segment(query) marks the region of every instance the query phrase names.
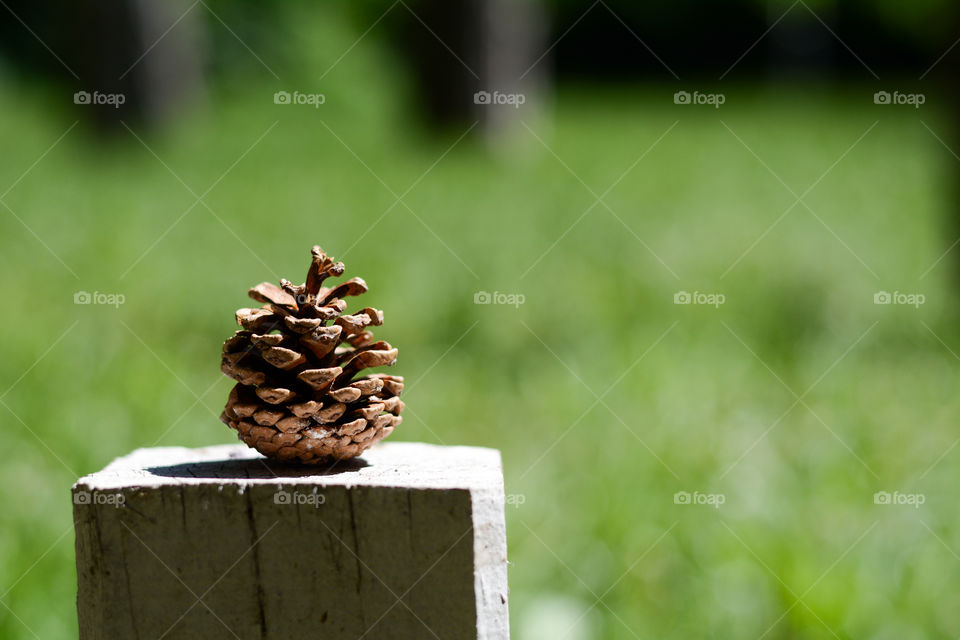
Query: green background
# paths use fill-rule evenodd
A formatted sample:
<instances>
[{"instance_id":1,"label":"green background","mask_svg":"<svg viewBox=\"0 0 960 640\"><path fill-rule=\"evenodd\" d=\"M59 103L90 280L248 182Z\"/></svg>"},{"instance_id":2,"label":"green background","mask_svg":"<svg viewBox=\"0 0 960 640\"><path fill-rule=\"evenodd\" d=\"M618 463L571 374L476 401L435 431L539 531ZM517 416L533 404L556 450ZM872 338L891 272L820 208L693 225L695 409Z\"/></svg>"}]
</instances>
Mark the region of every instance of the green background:
<instances>
[{"instance_id":1,"label":"green background","mask_svg":"<svg viewBox=\"0 0 960 640\"><path fill-rule=\"evenodd\" d=\"M607 87L562 85L541 116L518 130L508 151L490 151L462 129L425 137L405 107L411 97L376 39L354 50L318 85L317 74L359 34L329 19L304 30L324 33L324 47L276 80L255 61L214 85L206 101L162 134L137 129L105 142L79 123L69 93L7 78L0 96L0 194L0 283L6 320L0 391L4 460L0 467L0 637L70 638L76 635L70 484L137 446L229 444L235 437L217 418L232 383L219 373L219 350L248 287L262 280L303 279L312 243L319 243L371 286L359 303L385 309L386 323L375 333L401 349L395 372L407 377L405 420L392 439L499 448L505 464L512 623L517 638L829 638L941 638L960 634L960 530L957 512L957 316L950 192L957 161L941 143L947 127L932 94L921 109L873 105L874 86L726 85L721 109L674 105L674 86ZM320 108L274 105L271 95L280 90L323 91L328 101ZM723 293L723 306L674 305L677 291ZM923 306L874 305L877 291L923 293ZM121 293L123 306L74 305L77 291ZM473 304L477 291L524 294L521 307ZM874 504L877 491L924 494L922 507ZM721 507L674 504L678 491L724 495Z\"/></svg>"}]
</instances>

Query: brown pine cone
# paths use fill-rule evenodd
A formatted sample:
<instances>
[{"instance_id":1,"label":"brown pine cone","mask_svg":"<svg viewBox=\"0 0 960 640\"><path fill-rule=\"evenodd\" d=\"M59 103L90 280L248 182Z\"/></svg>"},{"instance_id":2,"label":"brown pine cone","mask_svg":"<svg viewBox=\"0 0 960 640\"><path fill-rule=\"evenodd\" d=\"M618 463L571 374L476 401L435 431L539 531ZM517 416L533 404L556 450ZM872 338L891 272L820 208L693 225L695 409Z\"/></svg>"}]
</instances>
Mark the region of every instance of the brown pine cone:
<instances>
[{"instance_id":1,"label":"brown pine cone","mask_svg":"<svg viewBox=\"0 0 960 640\"><path fill-rule=\"evenodd\" d=\"M367 327L383 324L383 311L367 307L355 314L345 316L346 298L367 292L367 284L360 278L352 278L330 289L320 285L329 277L343 275L344 265L329 258L318 245L313 247L311 265L304 285L296 286L283 279L280 287L264 282L249 290L249 296L264 306L237 310L236 319L242 329L223 343L222 372L236 381L220 420L237 431L241 440L267 457L309 463L355 457L392 432L401 421L403 377L377 374L354 377L363 369L395 364L398 350L384 341L375 341Z\"/></svg>"}]
</instances>

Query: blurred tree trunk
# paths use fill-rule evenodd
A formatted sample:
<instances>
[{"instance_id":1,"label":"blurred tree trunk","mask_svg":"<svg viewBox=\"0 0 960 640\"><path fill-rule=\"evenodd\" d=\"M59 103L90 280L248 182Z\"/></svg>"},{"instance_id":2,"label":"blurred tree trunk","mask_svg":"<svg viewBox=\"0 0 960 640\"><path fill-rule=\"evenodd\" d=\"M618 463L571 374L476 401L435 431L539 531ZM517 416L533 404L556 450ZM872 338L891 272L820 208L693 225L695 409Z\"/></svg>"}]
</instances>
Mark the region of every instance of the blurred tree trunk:
<instances>
[{"instance_id":1,"label":"blurred tree trunk","mask_svg":"<svg viewBox=\"0 0 960 640\"><path fill-rule=\"evenodd\" d=\"M946 31L950 34L947 41L939 43L945 52L942 59L938 61L921 76L922 82L917 90L924 94L926 101L923 109L934 109L939 102L945 103L939 112L945 116L941 121L944 127L936 127L937 120L931 115L930 120L924 119L933 133L948 149L945 161L951 163L947 175L953 177L948 187L948 209L943 225L943 252L950 248L949 254L936 269L947 269L955 287L960 287L960 157L960 114L960 47L955 40L960 34L960 10L952 8L949 20L953 28Z\"/></svg>"},{"instance_id":2,"label":"blurred tree trunk","mask_svg":"<svg viewBox=\"0 0 960 640\"><path fill-rule=\"evenodd\" d=\"M943 72L938 83L946 101L949 120L946 124L950 129L945 139L950 141L953 158L947 158L953 161L952 170L947 174L954 176L949 188L950 206L948 230L948 247L954 242L960 240L960 158L955 157L960 155L960 53L955 46L943 62ZM951 273L955 286L960 287L960 244L952 249L951 260L952 264ZM954 37L960 36L960 11L953 7L951 24L955 27L951 32ZM931 103L932 96L927 96L927 104Z\"/></svg>"},{"instance_id":3,"label":"blurred tree trunk","mask_svg":"<svg viewBox=\"0 0 960 640\"><path fill-rule=\"evenodd\" d=\"M794 80L805 77L822 77L830 73L835 65L834 52L837 43L828 30L808 11L801 6L796 6L784 16L785 5L780 2L767 2L766 8L768 25L772 26L776 24L769 33L769 49L767 62L768 68L776 71L778 76L773 80L781 82ZM837 15L834 4L825 3L817 6L817 15L828 24L835 28Z\"/></svg>"},{"instance_id":4,"label":"blurred tree trunk","mask_svg":"<svg viewBox=\"0 0 960 640\"><path fill-rule=\"evenodd\" d=\"M479 120L483 134L490 143L497 144L516 130L521 120L532 119L542 99L549 74L549 62L544 55L548 47L546 13L540 0L465 0L458 2L443 0L420 0L409 5L414 15L405 16L402 31L404 47L412 56L420 102L427 122L434 127L464 126Z\"/></svg>"},{"instance_id":5,"label":"blurred tree trunk","mask_svg":"<svg viewBox=\"0 0 960 640\"><path fill-rule=\"evenodd\" d=\"M103 130L121 128L120 121L136 120L151 126L160 125L172 115L178 105L202 92L203 10L202 5L192 6L184 0L120 0L109 3L70 3L68 11L73 25L71 48L79 77L77 91L91 95L91 103L78 102L78 108ZM122 104L94 104L93 93L123 95Z\"/></svg>"}]
</instances>

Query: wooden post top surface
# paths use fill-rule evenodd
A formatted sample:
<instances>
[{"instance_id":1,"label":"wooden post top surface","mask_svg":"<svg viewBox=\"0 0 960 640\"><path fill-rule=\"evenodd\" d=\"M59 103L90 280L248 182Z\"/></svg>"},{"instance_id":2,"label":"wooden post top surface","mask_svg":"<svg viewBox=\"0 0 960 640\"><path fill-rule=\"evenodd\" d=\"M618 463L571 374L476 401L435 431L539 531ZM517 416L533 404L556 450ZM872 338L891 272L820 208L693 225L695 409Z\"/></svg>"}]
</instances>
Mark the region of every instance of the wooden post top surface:
<instances>
[{"instance_id":1,"label":"wooden post top surface","mask_svg":"<svg viewBox=\"0 0 960 640\"><path fill-rule=\"evenodd\" d=\"M444 446L410 442L389 442L376 445L359 458L312 466L274 461L241 444L212 446L201 448L169 447L137 449L128 455L115 460L102 470L80 478L74 488L98 491L166 485L229 484L237 485L278 484L299 484L315 486L335 486L398 487L414 489L435 489L502 490L502 471L499 451L487 448L460 446Z\"/></svg>"},{"instance_id":2,"label":"wooden post top surface","mask_svg":"<svg viewBox=\"0 0 960 640\"><path fill-rule=\"evenodd\" d=\"M77 557L80 640L122 640L142 638L225 640L296 640L321 637L327 640L417 640L434 636L446 640L509 640L507 568L503 481L499 451L484 448L393 442L376 444L360 458L314 466L273 461L239 443L194 449L175 447L140 449L77 481L73 488Z\"/></svg>"}]
</instances>

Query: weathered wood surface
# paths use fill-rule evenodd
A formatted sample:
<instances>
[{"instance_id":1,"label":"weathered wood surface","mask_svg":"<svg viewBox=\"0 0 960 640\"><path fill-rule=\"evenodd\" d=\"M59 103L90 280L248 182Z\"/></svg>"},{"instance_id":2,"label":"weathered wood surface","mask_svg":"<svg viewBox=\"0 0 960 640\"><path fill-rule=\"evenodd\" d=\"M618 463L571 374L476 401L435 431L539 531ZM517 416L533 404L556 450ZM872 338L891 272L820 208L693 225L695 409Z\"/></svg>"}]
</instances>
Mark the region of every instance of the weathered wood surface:
<instances>
[{"instance_id":1,"label":"weathered wood surface","mask_svg":"<svg viewBox=\"0 0 960 640\"><path fill-rule=\"evenodd\" d=\"M499 452L489 449L386 442L368 451L361 460L316 469L270 462L240 444L197 449L171 448L140 449L74 485L80 640L214 638L264 639L461 638L508 639L504 497Z\"/></svg>"}]
</instances>

